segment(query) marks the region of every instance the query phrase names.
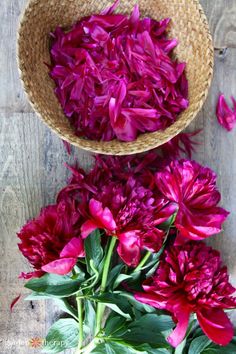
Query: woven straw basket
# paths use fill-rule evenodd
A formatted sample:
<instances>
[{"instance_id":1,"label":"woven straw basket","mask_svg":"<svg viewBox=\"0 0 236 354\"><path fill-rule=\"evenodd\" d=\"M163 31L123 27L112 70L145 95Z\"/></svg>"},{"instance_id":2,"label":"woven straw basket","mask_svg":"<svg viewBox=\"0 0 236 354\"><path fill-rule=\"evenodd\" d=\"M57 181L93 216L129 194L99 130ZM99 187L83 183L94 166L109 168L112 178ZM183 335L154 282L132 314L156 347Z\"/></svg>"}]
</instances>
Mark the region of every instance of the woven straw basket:
<instances>
[{"instance_id":1,"label":"woven straw basket","mask_svg":"<svg viewBox=\"0 0 236 354\"><path fill-rule=\"evenodd\" d=\"M142 134L133 142L122 142L115 140L108 142L93 141L77 137L64 114L54 93L54 84L48 75L48 69L44 63L50 63L49 46L49 33L59 25L68 27L81 17L98 12L113 3L113 1L101 0L30 0L22 17L18 35L18 57L19 67L25 91L34 108L48 126L63 139L80 148L97 153L120 155L132 154L149 150L163 144L171 139L189 125L201 108L206 98L211 82L213 71L213 50L212 41L208 26L207 20L198 0L121 0L118 11L122 13L130 13L135 3L139 3L141 15L151 17L158 20L169 16L173 20L170 29L170 36L179 39L179 44L175 52L176 57L181 61L187 61L187 77L189 81L190 107L181 114L176 122L164 131Z\"/></svg>"}]
</instances>

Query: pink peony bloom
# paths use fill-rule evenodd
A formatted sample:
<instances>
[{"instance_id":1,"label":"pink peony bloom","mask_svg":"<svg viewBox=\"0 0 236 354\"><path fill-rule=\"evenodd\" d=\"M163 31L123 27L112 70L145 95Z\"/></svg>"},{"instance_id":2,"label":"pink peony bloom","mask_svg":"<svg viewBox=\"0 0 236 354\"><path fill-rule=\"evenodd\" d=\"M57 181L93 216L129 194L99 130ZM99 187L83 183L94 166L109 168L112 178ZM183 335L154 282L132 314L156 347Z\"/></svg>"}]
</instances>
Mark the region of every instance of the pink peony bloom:
<instances>
[{"instance_id":1,"label":"pink peony bloom","mask_svg":"<svg viewBox=\"0 0 236 354\"><path fill-rule=\"evenodd\" d=\"M161 158L155 153L150 153L145 155L145 159L138 157L126 157L122 158L110 157L106 158L97 157L94 169L87 174L77 168L72 168L73 176L68 186L59 193L58 200L80 200L79 210L85 221L82 226L81 231L84 238L88 236L94 229L99 228L105 230L107 235L117 237L119 241L118 246L118 253L125 263L130 266L136 266L140 259L142 250L146 249L156 253L162 246L164 236L164 232L158 229L158 225L170 217L176 210L176 205L172 204L160 197L160 194L155 184L154 172L162 162Z\"/></svg>"},{"instance_id":2,"label":"pink peony bloom","mask_svg":"<svg viewBox=\"0 0 236 354\"><path fill-rule=\"evenodd\" d=\"M81 223L80 216L73 205L63 201L56 205L52 205L43 209L38 217L28 222L21 230L18 235L21 241L19 245L19 248L22 253L29 261L35 269L34 272L26 274L22 273L21 277L28 279L32 277L40 277L45 272L63 275L69 273L75 265L78 257L84 257L84 251L83 242L80 236L80 229Z\"/></svg>"},{"instance_id":3,"label":"pink peony bloom","mask_svg":"<svg viewBox=\"0 0 236 354\"><path fill-rule=\"evenodd\" d=\"M185 337L191 313L196 313L200 325L205 334L214 342L221 345L226 345L232 340L233 334L233 326L223 310L236 307L236 299L231 295L236 291L229 282L229 278L227 272L227 268L222 265L219 252L201 242L195 243L191 241L181 246L174 245L165 250L163 254L156 273L153 277L146 280L143 284L144 293L136 293L135 298L139 301L159 309L165 310L171 313L177 325L175 329L168 338L169 343L176 348Z\"/></svg>"},{"instance_id":4,"label":"pink peony bloom","mask_svg":"<svg viewBox=\"0 0 236 354\"><path fill-rule=\"evenodd\" d=\"M181 236L194 240L200 240L220 232L222 228L222 224L225 220L229 212L217 206L220 200L220 194L216 187L216 176L214 172L208 168L203 167L194 161L182 160L179 161L173 161L164 169L156 174L156 184L163 197L171 203L175 203L178 208L175 224L176 228L180 231Z\"/></svg>"},{"instance_id":5,"label":"pink peony bloom","mask_svg":"<svg viewBox=\"0 0 236 354\"><path fill-rule=\"evenodd\" d=\"M219 124L227 130L230 131L233 129L236 124L236 101L233 96L231 98L233 105L233 110L229 108L229 107L225 99L225 97L222 93L219 97L217 105L216 113L218 120Z\"/></svg>"},{"instance_id":6,"label":"pink peony bloom","mask_svg":"<svg viewBox=\"0 0 236 354\"><path fill-rule=\"evenodd\" d=\"M186 63L179 63L173 59L172 51L178 44L177 40L168 38L166 31L171 19L166 19L159 21L149 18L140 19L139 8L137 4L130 16L121 14L113 14L120 1L116 1L112 6L98 14L83 18L76 23L69 32L58 28L51 34L52 38L50 74L56 85L55 93L64 111L74 128L77 135L87 137L88 139L109 141L115 138L124 141L134 141L140 133L164 129L176 121L178 115L188 107L188 84L185 73Z\"/></svg>"}]
</instances>

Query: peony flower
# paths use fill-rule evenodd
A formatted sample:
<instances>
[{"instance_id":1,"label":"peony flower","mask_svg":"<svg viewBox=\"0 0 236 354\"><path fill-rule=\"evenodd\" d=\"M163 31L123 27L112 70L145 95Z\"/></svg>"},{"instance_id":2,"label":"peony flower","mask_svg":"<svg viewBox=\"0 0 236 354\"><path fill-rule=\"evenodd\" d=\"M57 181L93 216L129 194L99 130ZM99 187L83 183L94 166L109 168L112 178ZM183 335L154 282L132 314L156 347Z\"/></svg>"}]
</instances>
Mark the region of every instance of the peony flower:
<instances>
[{"instance_id":1,"label":"peony flower","mask_svg":"<svg viewBox=\"0 0 236 354\"><path fill-rule=\"evenodd\" d=\"M221 197L216 185L216 176L214 172L208 168L203 167L194 161L182 160L179 161L173 161L164 169L156 174L156 184L163 197L171 203L175 203L178 208L175 224L176 228L180 231L181 235L187 238L195 240L200 240L220 232L223 224L229 212L217 206Z\"/></svg>"},{"instance_id":2,"label":"peony flower","mask_svg":"<svg viewBox=\"0 0 236 354\"><path fill-rule=\"evenodd\" d=\"M169 343L175 347L179 345L185 337L191 313L196 313L197 318L202 329L207 336L214 342L221 345L226 345L232 340L233 334L233 326L224 311L224 309L233 309L236 305L236 299L232 295L236 290L231 286L227 272L227 268L222 265L219 252L201 242L195 243L191 241L181 246L174 245L165 250L162 256L157 270L154 276L146 280L143 284L144 293L136 293L135 298L139 301L159 309L165 310L171 313L177 324L175 329L168 338Z\"/></svg>"},{"instance_id":3,"label":"peony flower","mask_svg":"<svg viewBox=\"0 0 236 354\"><path fill-rule=\"evenodd\" d=\"M217 105L216 113L218 120L219 124L227 130L230 131L233 129L236 124L236 101L233 96L231 98L233 105L233 110L229 108L229 107L225 99L225 97L222 93L219 97Z\"/></svg>"},{"instance_id":4,"label":"peony flower","mask_svg":"<svg viewBox=\"0 0 236 354\"><path fill-rule=\"evenodd\" d=\"M132 193L121 202L118 210L113 217L111 210L106 207L104 209L102 203L92 198L89 203L90 219L83 224L81 228L81 235L85 238L94 230L98 228L105 230L108 236L113 236L118 238L119 242L117 249L117 251L122 260L129 266L136 267L140 260L142 250L145 249L154 252L158 252L162 246L165 234L164 231L158 229L157 226L167 219L176 211L170 206L167 208L163 208L163 205L155 205L155 199L145 195L148 191L144 191L141 187L143 195L139 195L132 199ZM114 197L118 198L123 199L121 195L115 195Z\"/></svg>"},{"instance_id":5,"label":"peony flower","mask_svg":"<svg viewBox=\"0 0 236 354\"><path fill-rule=\"evenodd\" d=\"M52 40L50 74L56 85L55 93L66 115L73 126L77 135L84 136L89 139L109 141L115 138L124 141L134 141L140 133L156 131L168 127L177 119L178 115L188 107L188 84L185 73L186 63L180 63L173 59L172 51L178 44L177 40L168 38L166 30L170 22L169 18L158 21L148 18L140 19L139 8L136 4L130 16L122 14L113 14L119 4L118 0L113 5L100 13L80 19L69 31L58 28L51 34Z\"/></svg>"},{"instance_id":6,"label":"peony flower","mask_svg":"<svg viewBox=\"0 0 236 354\"><path fill-rule=\"evenodd\" d=\"M113 157L105 158L97 157L94 169L87 174L77 168L72 168L73 175L69 184L65 189L61 191L58 197L58 201L65 200L80 200L78 208L80 213L86 221L82 226L81 231L83 238L87 237L91 232L97 228L104 229L107 235L117 237L119 241L118 246L118 253L125 263L130 266L136 266L140 259L142 250L148 250L152 252L157 252L161 248L164 236L164 232L158 229L158 225L170 217L176 210L176 206L166 201L164 201L155 185L154 171L150 168L153 166L153 170L159 166L161 160L156 153L150 153L146 155L144 160L139 157L131 157L119 158Z\"/></svg>"},{"instance_id":7,"label":"peony flower","mask_svg":"<svg viewBox=\"0 0 236 354\"><path fill-rule=\"evenodd\" d=\"M52 205L42 209L40 215L36 218L28 222L21 230L18 235L21 241L18 246L21 252L34 267L35 271L27 274L22 273L22 277L27 279L33 277L38 277L44 274L44 272L53 273L61 275L69 273L75 265L78 257L84 257L84 250L82 238L80 236L81 216L76 210L74 205L63 201L56 205Z\"/></svg>"}]
</instances>

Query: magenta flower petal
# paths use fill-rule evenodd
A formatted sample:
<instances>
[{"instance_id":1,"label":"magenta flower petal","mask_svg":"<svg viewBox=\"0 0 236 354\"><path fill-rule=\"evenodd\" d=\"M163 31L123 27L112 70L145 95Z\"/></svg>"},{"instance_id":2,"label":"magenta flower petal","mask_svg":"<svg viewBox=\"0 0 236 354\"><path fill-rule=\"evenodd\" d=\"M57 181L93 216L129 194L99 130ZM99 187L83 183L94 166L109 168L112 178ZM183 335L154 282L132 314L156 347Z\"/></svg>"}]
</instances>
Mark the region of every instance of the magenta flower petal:
<instances>
[{"instance_id":1,"label":"magenta flower petal","mask_svg":"<svg viewBox=\"0 0 236 354\"><path fill-rule=\"evenodd\" d=\"M99 228L100 224L98 224L95 222L91 220L89 220L85 222L81 227L81 234L82 238L86 238L87 237L94 231L98 228Z\"/></svg>"},{"instance_id":2,"label":"magenta flower petal","mask_svg":"<svg viewBox=\"0 0 236 354\"><path fill-rule=\"evenodd\" d=\"M187 307L176 306L178 310L175 310L174 315L177 322L176 328L172 332L167 339L170 344L174 347L176 348L184 339L186 334L189 322L189 320L191 312Z\"/></svg>"},{"instance_id":3,"label":"magenta flower petal","mask_svg":"<svg viewBox=\"0 0 236 354\"><path fill-rule=\"evenodd\" d=\"M65 275L69 273L74 267L77 261L77 259L75 258L62 258L64 259L59 259L49 263L43 266L42 269L44 272L51 273L59 275Z\"/></svg>"},{"instance_id":4,"label":"magenta flower petal","mask_svg":"<svg viewBox=\"0 0 236 354\"><path fill-rule=\"evenodd\" d=\"M63 249L60 254L60 257L63 258L68 258L72 257L73 258L84 257L85 255L83 241L81 238L75 237L69 241L69 242Z\"/></svg>"},{"instance_id":5,"label":"magenta flower petal","mask_svg":"<svg viewBox=\"0 0 236 354\"><path fill-rule=\"evenodd\" d=\"M20 299L22 295L21 294L19 295L14 299L13 300L10 305L10 311L12 312L14 307Z\"/></svg>"},{"instance_id":6,"label":"magenta flower petal","mask_svg":"<svg viewBox=\"0 0 236 354\"><path fill-rule=\"evenodd\" d=\"M112 232L113 231L117 228L116 223L110 210L106 206L103 210L102 203L94 199L91 199L89 203L89 206L90 212L93 217L98 223L98 225L101 225L101 227L106 229L107 230Z\"/></svg>"},{"instance_id":7,"label":"magenta flower petal","mask_svg":"<svg viewBox=\"0 0 236 354\"><path fill-rule=\"evenodd\" d=\"M222 93L219 97L217 105L216 113L218 120L219 124L227 130L230 131L233 129L236 124L236 103L233 97L231 98L234 106L234 111L230 109L225 99L225 97Z\"/></svg>"},{"instance_id":8,"label":"magenta flower petal","mask_svg":"<svg viewBox=\"0 0 236 354\"><path fill-rule=\"evenodd\" d=\"M211 340L217 344L224 346L228 345L231 341L233 339L234 331L233 325L230 321L228 317L223 310L219 309L211 309L207 310L202 310L197 313L197 318L201 327L204 332Z\"/></svg>"},{"instance_id":9,"label":"magenta flower petal","mask_svg":"<svg viewBox=\"0 0 236 354\"><path fill-rule=\"evenodd\" d=\"M167 300L166 300L162 297L158 297L157 295L150 293L143 293L139 292L141 293L135 293L134 298L135 296L135 299L143 303L156 308L160 309L164 309L166 308Z\"/></svg>"},{"instance_id":10,"label":"magenta flower petal","mask_svg":"<svg viewBox=\"0 0 236 354\"><path fill-rule=\"evenodd\" d=\"M30 273L21 272L19 276L19 279L23 279L28 280L34 278L39 278L44 275L44 272L40 270L41 271L29 272Z\"/></svg>"},{"instance_id":11,"label":"magenta flower petal","mask_svg":"<svg viewBox=\"0 0 236 354\"><path fill-rule=\"evenodd\" d=\"M117 249L118 253L121 258L128 266L135 267L138 265L140 259L141 251L139 243L139 238L137 234L137 231L130 231L119 235L119 244Z\"/></svg>"}]
</instances>

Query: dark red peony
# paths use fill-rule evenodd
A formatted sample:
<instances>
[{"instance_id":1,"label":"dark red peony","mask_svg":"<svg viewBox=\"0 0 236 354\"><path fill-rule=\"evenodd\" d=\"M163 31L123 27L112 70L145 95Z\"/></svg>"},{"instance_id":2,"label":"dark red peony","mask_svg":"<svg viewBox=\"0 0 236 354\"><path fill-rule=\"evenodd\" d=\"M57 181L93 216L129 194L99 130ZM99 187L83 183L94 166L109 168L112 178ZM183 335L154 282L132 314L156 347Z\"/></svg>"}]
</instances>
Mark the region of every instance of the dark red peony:
<instances>
[{"instance_id":1,"label":"dark red peony","mask_svg":"<svg viewBox=\"0 0 236 354\"><path fill-rule=\"evenodd\" d=\"M80 236L81 218L73 203L69 204L63 201L56 205L52 205L42 209L40 215L36 218L28 222L21 230L18 235L21 241L19 244L19 248L22 253L34 267L35 271L27 274L22 273L22 277L28 278L43 275L45 272L63 275L71 271L75 265L78 257L84 257L84 250L82 238Z\"/></svg>"},{"instance_id":2,"label":"dark red peony","mask_svg":"<svg viewBox=\"0 0 236 354\"><path fill-rule=\"evenodd\" d=\"M115 158L112 157L106 158L97 157L94 168L90 173L86 174L81 170L72 168L73 176L69 184L59 195L58 200L69 199L81 201L79 208L81 213L86 221L82 226L82 234L83 238L87 237L96 228L104 229L107 235L117 237L119 241L117 250L123 261L128 265L134 267L138 265L141 255L142 250L148 250L152 252L158 252L162 246L165 233L157 227L176 211L176 206L165 201L156 188L154 174L162 160L156 153L148 153L144 159L139 157Z\"/></svg>"},{"instance_id":3,"label":"dark red peony","mask_svg":"<svg viewBox=\"0 0 236 354\"><path fill-rule=\"evenodd\" d=\"M136 293L135 298L139 301L152 306L158 309L169 311L178 325L169 337L168 340L174 347L178 346L185 337L191 313L196 313L200 325L205 334L214 342L221 345L226 345L232 340L233 334L233 327L223 309L230 309L236 307L236 299L232 296L235 290L229 282L229 278L226 267L222 265L219 252L201 242L188 242L181 246L173 245L166 249L163 254L157 270L154 276L146 280L143 284L144 293Z\"/></svg>"},{"instance_id":4,"label":"dark red peony","mask_svg":"<svg viewBox=\"0 0 236 354\"><path fill-rule=\"evenodd\" d=\"M156 184L163 197L168 201L175 204L178 208L175 224L176 228L180 231L181 235L189 239L196 240L200 240L220 232L222 228L222 224L226 218L229 212L218 206L221 198L220 194L216 186L216 175L211 169L203 167L195 161L181 160L180 161L174 160L165 168L156 174Z\"/></svg>"}]
</instances>

